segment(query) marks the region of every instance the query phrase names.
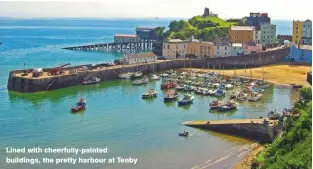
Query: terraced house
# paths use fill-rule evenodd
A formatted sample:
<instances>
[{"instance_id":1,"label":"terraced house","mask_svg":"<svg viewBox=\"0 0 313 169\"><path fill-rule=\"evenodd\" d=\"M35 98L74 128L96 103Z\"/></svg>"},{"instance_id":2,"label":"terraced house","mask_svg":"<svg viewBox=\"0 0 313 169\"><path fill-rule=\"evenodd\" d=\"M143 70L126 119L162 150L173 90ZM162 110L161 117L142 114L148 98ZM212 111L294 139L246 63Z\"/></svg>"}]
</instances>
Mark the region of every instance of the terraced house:
<instances>
[{"instance_id":1,"label":"terraced house","mask_svg":"<svg viewBox=\"0 0 313 169\"><path fill-rule=\"evenodd\" d=\"M192 39L185 41L187 44L187 54L188 56L203 57L213 57L214 55L214 44L211 42L200 41L196 39Z\"/></svg>"}]
</instances>

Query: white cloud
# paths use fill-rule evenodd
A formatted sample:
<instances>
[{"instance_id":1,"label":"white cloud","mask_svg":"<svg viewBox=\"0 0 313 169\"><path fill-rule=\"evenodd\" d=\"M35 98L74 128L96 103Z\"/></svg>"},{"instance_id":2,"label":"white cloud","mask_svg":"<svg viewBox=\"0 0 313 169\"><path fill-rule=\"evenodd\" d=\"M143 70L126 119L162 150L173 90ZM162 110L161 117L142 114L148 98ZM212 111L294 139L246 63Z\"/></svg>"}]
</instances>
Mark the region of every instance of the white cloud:
<instances>
[{"instance_id":1,"label":"white cloud","mask_svg":"<svg viewBox=\"0 0 313 169\"><path fill-rule=\"evenodd\" d=\"M275 19L302 19L312 18L311 8L312 4L312 0L299 0L295 3L290 1L282 0L264 0L260 1L240 0L217 1L215 0L115 0L93 1L73 1L0 1L0 16L13 17L88 17L111 18L130 18L161 17L169 17L188 18L192 16L202 14L204 7L208 7L222 18L227 17L243 17L249 15L250 12L264 12L269 13L269 16Z\"/></svg>"}]
</instances>

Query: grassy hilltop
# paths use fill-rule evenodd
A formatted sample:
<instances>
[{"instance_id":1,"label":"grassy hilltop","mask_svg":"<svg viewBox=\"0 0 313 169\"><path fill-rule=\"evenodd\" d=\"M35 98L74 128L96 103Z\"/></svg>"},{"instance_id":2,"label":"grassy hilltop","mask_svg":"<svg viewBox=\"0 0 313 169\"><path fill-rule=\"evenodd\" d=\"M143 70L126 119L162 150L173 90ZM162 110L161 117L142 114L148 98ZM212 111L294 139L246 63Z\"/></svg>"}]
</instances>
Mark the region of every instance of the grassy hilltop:
<instances>
[{"instance_id":1,"label":"grassy hilltop","mask_svg":"<svg viewBox=\"0 0 313 169\"><path fill-rule=\"evenodd\" d=\"M180 39L184 40L189 38L193 36L198 39L201 39L207 41L213 40L216 36L219 36L224 37L228 35L228 30L231 25L237 25L237 23L235 22L228 22L220 18L216 17L211 17L195 16L188 20L171 21L169 25L169 29L165 32L165 27L161 27L157 28L157 33L160 39L169 38L176 39Z\"/></svg>"}]
</instances>

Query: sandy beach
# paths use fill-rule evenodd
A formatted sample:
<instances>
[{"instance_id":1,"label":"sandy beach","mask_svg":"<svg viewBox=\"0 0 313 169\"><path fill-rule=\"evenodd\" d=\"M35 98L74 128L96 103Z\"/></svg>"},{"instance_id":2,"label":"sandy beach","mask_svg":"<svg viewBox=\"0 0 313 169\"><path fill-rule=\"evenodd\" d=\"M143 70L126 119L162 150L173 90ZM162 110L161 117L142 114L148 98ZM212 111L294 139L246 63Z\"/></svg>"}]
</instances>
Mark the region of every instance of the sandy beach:
<instances>
[{"instance_id":1,"label":"sandy beach","mask_svg":"<svg viewBox=\"0 0 313 169\"><path fill-rule=\"evenodd\" d=\"M249 154L240 162L231 168L234 169L249 169L251 168L251 164L254 159L256 159L256 157L259 153L265 149L265 147L259 144L255 144L253 148Z\"/></svg>"},{"instance_id":2,"label":"sandy beach","mask_svg":"<svg viewBox=\"0 0 313 169\"><path fill-rule=\"evenodd\" d=\"M285 65L272 65L256 68L249 69L225 70L202 69L201 70L203 72L206 72L215 71L225 75L232 76L248 78L258 79L262 80L263 78L267 81L272 83L284 85L296 84L300 84L304 86L310 86L308 82L306 80L307 73L311 71L311 66L295 65L289 65L283 64ZM186 68L185 67L184 71L189 70L191 70ZM199 70L201 69L193 69L194 70Z\"/></svg>"}]
</instances>

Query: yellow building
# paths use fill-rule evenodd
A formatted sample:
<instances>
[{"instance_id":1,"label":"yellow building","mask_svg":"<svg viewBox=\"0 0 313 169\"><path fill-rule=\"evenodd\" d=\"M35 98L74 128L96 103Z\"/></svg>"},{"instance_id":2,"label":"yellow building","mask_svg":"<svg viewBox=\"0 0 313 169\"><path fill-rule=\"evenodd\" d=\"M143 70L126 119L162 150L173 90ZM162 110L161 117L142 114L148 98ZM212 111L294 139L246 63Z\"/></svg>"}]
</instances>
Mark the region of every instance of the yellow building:
<instances>
[{"instance_id":1,"label":"yellow building","mask_svg":"<svg viewBox=\"0 0 313 169\"><path fill-rule=\"evenodd\" d=\"M293 43L298 44L299 42L302 38L302 32L303 22L301 21L293 21L293 26L292 41Z\"/></svg>"},{"instance_id":2,"label":"yellow building","mask_svg":"<svg viewBox=\"0 0 313 169\"><path fill-rule=\"evenodd\" d=\"M250 26L232 26L229 30L229 34L231 37L232 43L242 43L247 44L248 42L252 42L254 41L255 33L255 28Z\"/></svg>"},{"instance_id":3,"label":"yellow building","mask_svg":"<svg viewBox=\"0 0 313 169\"><path fill-rule=\"evenodd\" d=\"M199 57L213 57L214 55L214 44L211 42L200 41L195 39L193 39L191 40L185 41L188 42L187 47L187 54L189 55L193 55Z\"/></svg>"}]
</instances>

